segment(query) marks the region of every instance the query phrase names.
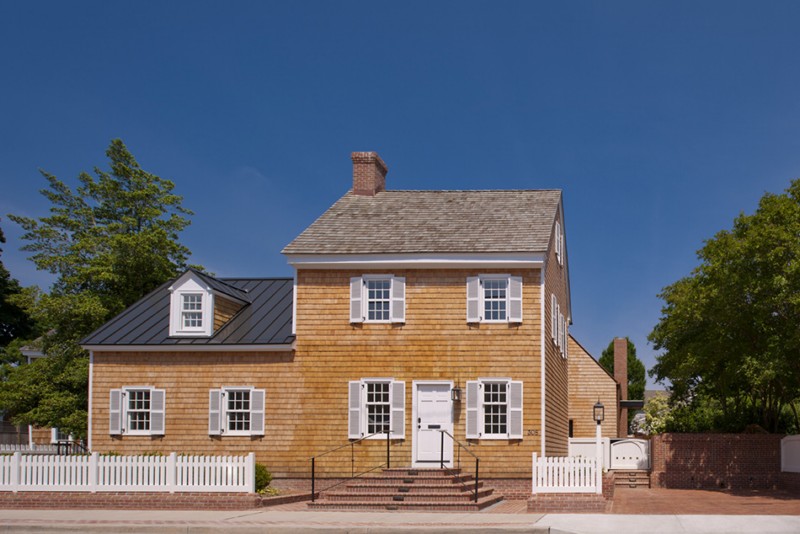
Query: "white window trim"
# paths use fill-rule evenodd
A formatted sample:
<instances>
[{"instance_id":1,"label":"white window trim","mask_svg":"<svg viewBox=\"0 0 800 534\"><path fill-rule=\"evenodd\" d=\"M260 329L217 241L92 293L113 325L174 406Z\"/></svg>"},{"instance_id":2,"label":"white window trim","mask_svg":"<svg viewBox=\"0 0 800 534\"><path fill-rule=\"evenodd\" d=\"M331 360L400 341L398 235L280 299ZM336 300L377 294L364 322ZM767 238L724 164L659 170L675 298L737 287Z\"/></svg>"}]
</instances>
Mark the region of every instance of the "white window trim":
<instances>
[{"instance_id":1,"label":"white window trim","mask_svg":"<svg viewBox=\"0 0 800 534\"><path fill-rule=\"evenodd\" d=\"M367 274L351 278L350 289L350 323L379 324L405 324L406 289L404 277L397 277L392 274ZM368 300L367 281L390 281L389 296L389 320L368 320Z\"/></svg>"},{"instance_id":2,"label":"white window trim","mask_svg":"<svg viewBox=\"0 0 800 534\"><path fill-rule=\"evenodd\" d=\"M523 319L523 312L522 308L523 300L523 290L522 277L505 274L486 274L467 278L467 323L474 323L505 324L521 324ZM485 302L484 281L489 280L506 280L506 319L486 319L484 315L485 311ZM477 297L470 297L470 284L478 283L477 292ZM515 317L512 311L513 301L518 301L519 311L519 315ZM512 297L512 284L518 284L519 290L519 297ZM477 302L477 315L472 315L470 308L470 302Z\"/></svg>"},{"instance_id":3,"label":"white window trim","mask_svg":"<svg viewBox=\"0 0 800 534\"><path fill-rule=\"evenodd\" d=\"M349 406L348 415L348 439L386 439L385 433L380 433L367 437L366 429L368 424L367 403L367 383L389 383L389 394L390 416L389 420L390 432L390 439L405 439L405 382L397 381L392 378L379 377L377 378L363 378L359 380L349 382L348 399Z\"/></svg>"},{"instance_id":4,"label":"white window trim","mask_svg":"<svg viewBox=\"0 0 800 534\"><path fill-rule=\"evenodd\" d=\"M51 441L50 439L51 444L55 444L59 443L58 435L59 431L57 427L52 427L51 430ZM66 440L71 442L75 440L72 434L69 434Z\"/></svg>"},{"instance_id":5,"label":"white window trim","mask_svg":"<svg viewBox=\"0 0 800 534\"><path fill-rule=\"evenodd\" d=\"M258 389L253 386L222 386L224 387L209 390L209 435L230 436L260 436L265 434L266 392L262 389ZM238 430L232 431L227 429L227 395L231 392L247 390L250 394L249 404L250 402L250 430ZM219 409L216 414L211 410L212 398L215 394L218 395ZM211 419L215 417L219 419L217 421L219 432L212 431L211 426ZM263 409L259 411L256 400L256 396L260 396L264 401ZM254 423L258 417L260 421L261 430L254 428Z\"/></svg>"},{"instance_id":6,"label":"white window trim","mask_svg":"<svg viewBox=\"0 0 800 534\"><path fill-rule=\"evenodd\" d=\"M111 435L145 436L154 435L165 435L166 419L165 390L155 388L151 386L124 386L124 387L110 390L111 402L110 419L116 418L118 422L119 432L115 432L112 424L109 425L109 431ZM131 430L127 428L128 424L128 414L129 410L128 395L134 391L149 391L150 395L149 424L149 430ZM161 413L163 429L159 430L157 426L153 424L154 419L153 415ZM113 402L114 395L119 395L119 409L114 411ZM161 409L157 408L156 395L161 395L161 400L162 404Z\"/></svg>"},{"instance_id":7,"label":"white window trim","mask_svg":"<svg viewBox=\"0 0 800 534\"><path fill-rule=\"evenodd\" d=\"M475 429L467 428L467 439L496 440L510 440L523 439L523 398L524 390L522 381L515 381L510 378L480 378L476 381L467 381L467 426L470 426L469 418L474 418ZM484 418L483 390L486 383L506 383L507 419L506 423L508 432L504 434L487 434L482 431L485 429ZM512 388L517 389L519 396L517 406L512 398ZM478 395L474 399L472 395ZM515 424L518 428L514 428Z\"/></svg>"}]
</instances>

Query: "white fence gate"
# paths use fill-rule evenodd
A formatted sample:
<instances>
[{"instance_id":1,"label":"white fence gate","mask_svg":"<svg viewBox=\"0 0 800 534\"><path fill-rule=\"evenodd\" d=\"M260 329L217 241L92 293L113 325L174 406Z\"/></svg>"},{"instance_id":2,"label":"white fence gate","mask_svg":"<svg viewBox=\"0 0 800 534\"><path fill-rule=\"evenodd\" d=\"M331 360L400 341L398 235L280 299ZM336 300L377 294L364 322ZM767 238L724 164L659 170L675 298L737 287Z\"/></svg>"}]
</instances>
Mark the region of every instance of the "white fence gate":
<instances>
[{"instance_id":1,"label":"white fence gate","mask_svg":"<svg viewBox=\"0 0 800 534\"><path fill-rule=\"evenodd\" d=\"M611 442L610 461L611 470L617 469L646 470L650 468L649 453L649 448L650 444L649 440L637 439L627 439Z\"/></svg>"},{"instance_id":2,"label":"white fence gate","mask_svg":"<svg viewBox=\"0 0 800 534\"><path fill-rule=\"evenodd\" d=\"M626 439L612 441L608 438L601 438L603 467L607 469L618 469L645 470L650 468L650 440L636 439ZM568 456L589 457L595 458L596 453L596 438L569 438Z\"/></svg>"},{"instance_id":3,"label":"white fence gate","mask_svg":"<svg viewBox=\"0 0 800 534\"><path fill-rule=\"evenodd\" d=\"M800 472L800 435L793 435L782 438L781 443L781 472Z\"/></svg>"},{"instance_id":4,"label":"white fence gate","mask_svg":"<svg viewBox=\"0 0 800 534\"><path fill-rule=\"evenodd\" d=\"M10 456L0 456L0 491L88 491L92 492L113 491L140 492L255 492L255 458L253 453L243 456L210 457L198 456L179 456L175 453L165 456L101 456L97 453L85 456L51 456L25 455L17 452Z\"/></svg>"},{"instance_id":5,"label":"white fence gate","mask_svg":"<svg viewBox=\"0 0 800 534\"><path fill-rule=\"evenodd\" d=\"M532 460L533 471L532 476L532 493L602 493L602 480L601 476L602 470L598 469L597 460L593 457L537 457L537 453L532 453Z\"/></svg>"}]
</instances>

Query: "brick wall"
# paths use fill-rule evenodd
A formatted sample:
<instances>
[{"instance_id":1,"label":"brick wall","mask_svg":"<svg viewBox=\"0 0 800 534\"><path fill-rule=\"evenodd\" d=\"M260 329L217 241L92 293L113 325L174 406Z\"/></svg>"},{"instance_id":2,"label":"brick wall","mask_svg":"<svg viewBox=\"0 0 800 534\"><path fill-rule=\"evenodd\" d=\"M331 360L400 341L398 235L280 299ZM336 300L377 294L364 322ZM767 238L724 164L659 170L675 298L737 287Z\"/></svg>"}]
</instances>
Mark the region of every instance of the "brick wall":
<instances>
[{"instance_id":1,"label":"brick wall","mask_svg":"<svg viewBox=\"0 0 800 534\"><path fill-rule=\"evenodd\" d=\"M530 496L527 506L529 512L546 513L603 513L608 510L614 494L614 473L607 473L603 479L603 490L601 495L580 493L559 493L539 494Z\"/></svg>"},{"instance_id":2,"label":"brick wall","mask_svg":"<svg viewBox=\"0 0 800 534\"><path fill-rule=\"evenodd\" d=\"M652 467L651 482L654 487L687 489L698 488L736 489L753 488L776 488L780 482L780 468L781 435L725 434L664 434L653 437L651 443Z\"/></svg>"},{"instance_id":3,"label":"brick wall","mask_svg":"<svg viewBox=\"0 0 800 534\"><path fill-rule=\"evenodd\" d=\"M0 492L0 509L134 509L151 510L155 509L206 510L245 510L261 506L262 499L259 495L244 493L176 493L118 492L59 492Z\"/></svg>"}]
</instances>

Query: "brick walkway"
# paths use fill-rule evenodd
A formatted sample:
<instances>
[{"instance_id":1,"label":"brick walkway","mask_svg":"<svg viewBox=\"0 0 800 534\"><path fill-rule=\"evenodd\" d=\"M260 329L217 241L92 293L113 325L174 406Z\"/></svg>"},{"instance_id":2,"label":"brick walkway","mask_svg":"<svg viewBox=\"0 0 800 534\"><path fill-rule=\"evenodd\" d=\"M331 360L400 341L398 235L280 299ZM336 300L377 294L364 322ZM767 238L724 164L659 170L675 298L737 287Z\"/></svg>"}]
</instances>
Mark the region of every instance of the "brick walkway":
<instances>
[{"instance_id":1,"label":"brick walkway","mask_svg":"<svg viewBox=\"0 0 800 534\"><path fill-rule=\"evenodd\" d=\"M642 489L623 488L616 488L611 514L677 514L754 515L800 515L800 495L778 491L730 491L662 489L658 488Z\"/></svg>"}]
</instances>

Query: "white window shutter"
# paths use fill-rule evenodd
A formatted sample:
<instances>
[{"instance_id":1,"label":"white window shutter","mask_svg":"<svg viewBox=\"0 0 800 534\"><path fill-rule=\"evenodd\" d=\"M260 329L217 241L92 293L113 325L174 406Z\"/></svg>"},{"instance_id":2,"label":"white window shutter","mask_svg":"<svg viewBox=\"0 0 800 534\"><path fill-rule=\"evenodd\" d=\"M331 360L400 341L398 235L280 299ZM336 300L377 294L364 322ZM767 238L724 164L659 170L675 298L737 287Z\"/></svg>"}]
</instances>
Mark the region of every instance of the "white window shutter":
<instances>
[{"instance_id":1,"label":"white window shutter","mask_svg":"<svg viewBox=\"0 0 800 534\"><path fill-rule=\"evenodd\" d=\"M405 383L401 381L393 381L391 384L391 397L390 401L391 405L391 415L390 419L391 431L390 435L392 439L405 439Z\"/></svg>"},{"instance_id":2,"label":"white window shutter","mask_svg":"<svg viewBox=\"0 0 800 534\"><path fill-rule=\"evenodd\" d=\"M361 429L361 381L351 381L349 382L348 437L351 439L358 439L364 436Z\"/></svg>"},{"instance_id":3,"label":"white window shutter","mask_svg":"<svg viewBox=\"0 0 800 534\"><path fill-rule=\"evenodd\" d=\"M209 391L209 435L218 435L222 434L222 427L221 423L222 419L222 407L221 390L217 389L213 389Z\"/></svg>"},{"instance_id":4,"label":"white window shutter","mask_svg":"<svg viewBox=\"0 0 800 534\"><path fill-rule=\"evenodd\" d=\"M565 334L564 355L564 359L568 359L569 336L568 331L568 325L565 321Z\"/></svg>"},{"instance_id":5,"label":"white window shutter","mask_svg":"<svg viewBox=\"0 0 800 534\"><path fill-rule=\"evenodd\" d=\"M555 294L551 294L551 335L553 342L557 344L558 327L557 324L557 310L556 312L557 302Z\"/></svg>"},{"instance_id":6,"label":"white window shutter","mask_svg":"<svg viewBox=\"0 0 800 534\"><path fill-rule=\"evenodd\" d=\"M480 307L480 281L479 277L467 277L467 323L475 323L480 322L481 318Z\"/></svg>"},{"instance_id":7,"label":"white window shutter","mask_svg":"<svg viewBox=\"0 0 800 534\"><path fill-rule=\"evenodd\" d=\"M391 287L391 295L390 318L392 323L405 323L405 277L393 277Z\"/></svg>"},{"instance_id":8,"label":"white window shutter","mask_svg":"<svg viewBox=\"0 0 800 534\"><path fill-rule=\"evenodd\" d=\"M523 382L519 381L510 381L509 386L509 439L522 439L523 429Z\"/></svg>"},{"instance_id":9,"label":"white window shutter","mask_svg":"<svg viewBox=\"0 0 800 534\"><path fill-rule=\"evenodd\" d=\"M111 389L110 394L109 421L109 435L118 435L122 434L122 390L118 389Z\"/></svg>"},{"instance_id":10,"label":"white window shutter","mask_svg":"<svg viewBox=\"0 0 800 534\"><path fill-rule=\"evenodd\" d=\"M522 289L523 291L522 277L516 276L511 276L509 279L509 322L514 323L522 323Z\"/></svg>"},{"instance_id":11,"label":"white window shutter","mask_svg":"<svg viewBox=\"0 0 800 534\"><path fill-rule=\"evenodd\" d=\"M364 321L363 304L363 281L361 277L352 277L350 280L350 323L360 323Z\"/></svg>"},{"instance_id":12,"label":"white window shutter","mask_svg":"<svg viewBox=\"0 0 800 534\"><path fill-rule=\"evenodd\" d=\"M555 230L554 243L556 255L559 264L561 264L561 253L562 255L561 246L562 242L561 237L561 226L559 221L556 221L555 226Z\"/></svg>"},{"instance_id":13,"label":"white window shutter","mask_svg":"<svg viewBox=\"0 0 800 534\"><path fill-rule=\"evenodd\" d=\"M161 389L152 389L150 393L150 431L151 435L165 435L165 390Z\"/></svg>"},{"instance_id":14,"label":"white window shutter","mask_svg":"<svg viewBox=\"0 0 800 534\"><path fill-rule=\"evenodd\" d=\"M560 315L561 317L560 310L560 306L557 302L556 307L556 346L560 347L561 343L561 328Z\"/></svg>"},{"instance_id":15,"label":"white window shutter","mask_svg":"<svg viewBox=\"0 0 800 534\"><path fill-rule=\"evenodd\" d=\"M261 389L252 389L251 394L250 425L250 431L251 435L265 435L265 390Z\"/></svg>"},{"instance_id":16,"label":"white window shutter","mask_svg":"<svg viewBox=\"0 0 800 534\"><path fill-rule=\"evenodd\" d=\"M466 394L466 403L467 407L466 414L466 439L476 439L480 438L479 421L479 407L481 402L480 385L479 381L467 381Z\"/></svg>"},{"instance_id":17,"label":"white window shutter","mask_svg":"<svg viewBox=\"0 0 800 534\"><path fill-rule=\"evenodd\" d=\"M559 263L561 265L563 265L564 261L565 250L564 243L564 235L563 230L559 232L560 247L559 245L560 250Z\"/></svg>"},{"instance_id":18,"label":"white window shutter","mask_svg":"<svg viewBox=\"0 0 800 534\"><path fill-rule=\"evenodd\" d=\"M560 351L563 355L564 349L564 333L565 327L564 316L559 311L559 343Z\"/></svg>"}]
</instances>

